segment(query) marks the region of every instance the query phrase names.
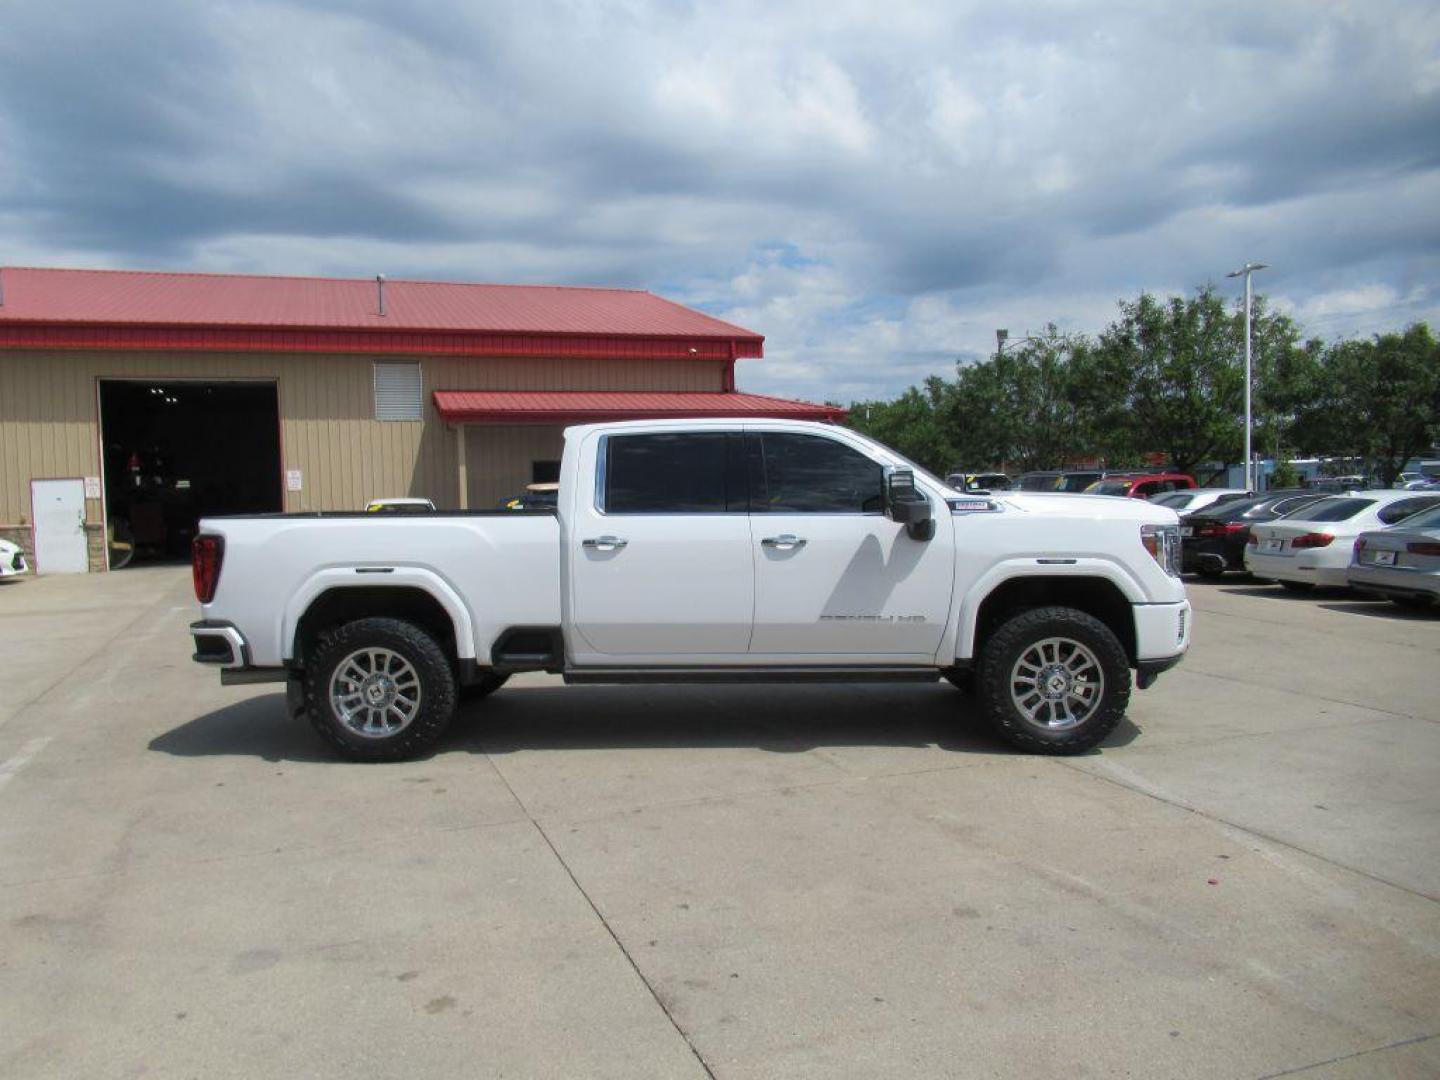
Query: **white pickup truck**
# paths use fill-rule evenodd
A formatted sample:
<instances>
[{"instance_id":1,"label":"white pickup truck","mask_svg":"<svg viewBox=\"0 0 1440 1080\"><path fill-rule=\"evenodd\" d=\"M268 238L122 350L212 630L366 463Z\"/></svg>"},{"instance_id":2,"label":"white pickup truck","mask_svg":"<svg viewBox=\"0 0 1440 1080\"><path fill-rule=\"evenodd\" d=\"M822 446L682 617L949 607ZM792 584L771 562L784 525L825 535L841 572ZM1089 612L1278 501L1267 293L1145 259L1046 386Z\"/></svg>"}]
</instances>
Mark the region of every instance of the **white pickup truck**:
<instances>
[{"instance_id":1,"label":"white pickup truck","mask_svg":"<svg viewBox=\"0 0 1440 1080\"><path fill-rule=\"evenodd\" d=\"M1093 747L1116 727L1129 701L1132 668L1141 689L1180 660L1190 643L1191 611L1180 577L1180 543L1176 513L1138 500L1059 494L958 492L880 444L842 427L800 422L717 419L600 424L567 429L556 510L393 515L316 513L206 519L194 543L194 577L203 618L191 626L197 661L219 667L223 683L287 681L289 704L348 758L382 761L416 754L442 736L463 693L488 694L515 671L558 673L567 682L933 681L943 677L976 695L999 734L1028 751L1071 754Z\"/></svg>"}]
</instances>

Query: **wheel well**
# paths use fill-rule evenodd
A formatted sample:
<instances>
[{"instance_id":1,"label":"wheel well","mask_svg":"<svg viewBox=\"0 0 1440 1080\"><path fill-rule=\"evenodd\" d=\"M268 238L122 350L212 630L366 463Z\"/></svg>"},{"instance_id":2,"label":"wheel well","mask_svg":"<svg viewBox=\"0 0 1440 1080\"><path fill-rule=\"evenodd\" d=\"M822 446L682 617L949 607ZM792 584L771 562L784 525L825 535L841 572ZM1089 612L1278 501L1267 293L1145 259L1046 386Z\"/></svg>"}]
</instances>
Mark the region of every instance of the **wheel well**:
<instances>
[{"instance_id":1,"label":"wheel well","mask_svg":"<svg viewBox=\"0 0 1440 1080\"><path fill-rule=\"evenodd\" d=\"M996 587L981 604L977 617L973 656L978 658L989 636L1009 617L1020 610L1045 606L1069 607L1088 613L1106 625L1118 638L1131 664L1135 663L1137 649L1132 605L1116 585L1104 578L1071 576L1038 576L1013 578Z\"/></svg>"},{"instance_id":2,"label":"wheel well","mask_svg":"<svg viewBox=\"0 0 1440 1080\"><path fill-rule=\"evenodd\" d=\"M422 589L408 586L376 587L334 587L319 595L302 616L297 627L294 657L302 665L321 635L342 624L364 617L392 617L415 624L431 634L444 652L453 659L456 655L456 636L451 618L439 601Z\"/></svg>"}]
</instances>

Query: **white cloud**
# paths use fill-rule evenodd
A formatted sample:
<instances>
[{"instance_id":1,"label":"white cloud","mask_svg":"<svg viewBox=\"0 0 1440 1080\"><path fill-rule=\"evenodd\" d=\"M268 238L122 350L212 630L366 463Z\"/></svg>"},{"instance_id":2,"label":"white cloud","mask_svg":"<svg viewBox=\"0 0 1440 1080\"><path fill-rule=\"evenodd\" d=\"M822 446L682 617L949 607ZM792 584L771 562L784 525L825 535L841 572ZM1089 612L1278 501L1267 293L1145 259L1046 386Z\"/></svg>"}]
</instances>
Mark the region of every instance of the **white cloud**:
<instances>
[{"instance_id":1,"label":"white cloud","mask_svg":"<svg viewBox=\"0 0 1440 1080\"><path fill-rule=\"evenodd\" d=\"M1400 0L1174 6L1131 0L1105 8L1059 0L1019 5L933 0L879 7L857 0L681 5L660 0L381 4L379 0L239 3L163 0L125 11L98 0L69 6L11 5L0 50L0 261L631 285L651 288L766 333L768 359L741 366L742 385L815 398L875 398L992 350L995 328L1100 330L1119 298L1216 282L1247 257L1273 264L1257 284L1319 334L1366 333L1437 313L1440 264L1440 82L1438 10Z\"/></svg>"}]
</instances>

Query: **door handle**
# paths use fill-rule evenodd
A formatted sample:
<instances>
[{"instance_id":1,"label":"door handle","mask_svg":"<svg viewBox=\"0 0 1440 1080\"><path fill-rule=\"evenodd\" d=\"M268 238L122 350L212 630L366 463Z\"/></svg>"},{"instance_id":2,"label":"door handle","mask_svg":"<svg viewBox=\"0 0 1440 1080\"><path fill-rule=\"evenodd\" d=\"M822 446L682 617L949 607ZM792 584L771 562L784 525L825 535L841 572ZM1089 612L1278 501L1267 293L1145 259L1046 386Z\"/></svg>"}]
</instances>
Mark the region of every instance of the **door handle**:
<instances>
[{"instance_id":1,"label":"door handle","mask_svg":"<svg viewBox=\"0 0 1440 1080\"><path fill-rule=\"evenodd\" d=\"M605 535L595 538L587 538L582 541L582 547L602 551L609 551L622 549L628 545L628 540L610 535Z\"/></svg>"},{"instance_id":2,"label":"door handle","mask_svg":"<svg viewBox=\"0 0 1440 1080\"><path fill-rule=\"evenodd\" d=\"M763 538L761 542L762 546L779 549L788 549L804 547L807 542L805 538L796 536L792 534L780 534L782 535Z\"/></svg>"}]
</instances>

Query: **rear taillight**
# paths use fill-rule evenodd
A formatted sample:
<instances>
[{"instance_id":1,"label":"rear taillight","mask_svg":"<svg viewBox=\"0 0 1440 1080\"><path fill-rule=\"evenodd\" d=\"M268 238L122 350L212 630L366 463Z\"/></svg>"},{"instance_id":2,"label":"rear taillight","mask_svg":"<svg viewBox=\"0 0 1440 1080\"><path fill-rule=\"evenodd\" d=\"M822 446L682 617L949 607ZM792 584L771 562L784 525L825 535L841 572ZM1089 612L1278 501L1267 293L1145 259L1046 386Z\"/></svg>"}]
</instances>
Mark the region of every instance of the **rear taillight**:
<instances>
[{"instance_id":1,"label":"rear taillight","mask_svg":"<svg viewBox=\"0 0 1440 1080\"><path fill-rule=\"evenodd\" d=\"M1440 556L1440 543L1426 542L1415 542L1406 544L1406 549L1407 553L1412 554L1430 556Z\"/></svg>"},{"instance_id":2,"label":"rear taillight","mask_svg":"<svg viewBox=\"0 0 1440 1080\"><path fill-rule=\"evenodd\" d=\"M1361 555L1366 546L1366 542L1363 536L1356 539L1353 546L1352 556L1352 560L1357 562L1360 561Z\"/></svg>"},{"instance_id":3,"label":"rear taillight","mask_svg":"<svg viewBox=\"0 0 1440 1080\"><path fill-rule=\"evenodd\" d=\"M1319 548L1328 546L1336 539L1332 534L1318 533L1306 533L1292 540L1290 545L1293 550Z\"/></svg>"},{"instance_id":4,"label":"rear taillight","mask_svg":"<svg viewBox=\"0 0 1440 1080\"><path fill-rule=\"evenodd\" d=\"M1214 523L1200 526L1196 531L1196 535L1200 537L1222 537L1240 532L1249 527L1242 523Z\"/></svg>"},{"instance_id":5,"label":"rear taillight","mask_svg":"<svg viewBox=\"0 0 1440 1080\"><path fill-rule=\"evenodd\" d=\"M195 593L198 601L203 605L212 602L217 587L223 559L224 545L223 538L217 535L201 534L192 541L192 570Z\"/></svg>"}]
</instances>

